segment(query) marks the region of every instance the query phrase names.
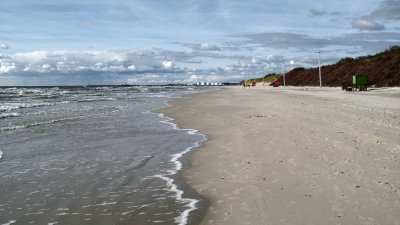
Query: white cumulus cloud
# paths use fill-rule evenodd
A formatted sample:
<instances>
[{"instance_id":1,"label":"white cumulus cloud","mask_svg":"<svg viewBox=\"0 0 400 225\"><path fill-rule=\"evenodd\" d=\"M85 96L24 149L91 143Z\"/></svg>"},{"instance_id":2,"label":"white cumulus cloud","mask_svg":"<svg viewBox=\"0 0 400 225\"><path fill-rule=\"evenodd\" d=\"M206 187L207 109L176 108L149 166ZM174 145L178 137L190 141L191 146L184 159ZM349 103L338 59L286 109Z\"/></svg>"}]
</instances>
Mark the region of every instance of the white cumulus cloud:
<instances>
[{"instance_id":1,"label":"white cumulus cloud","mask_svg":"<svg viewBox=\"0 0 400 225\"><path fill-rule=\"evenodd\" d=\"M9 49L9 46L7 44L1 43L0 44L0 48L3 49Z\"/></svg>"},{"instance_id":2,"label":"white cumulus cloud","mask_svg":"<svg viewBox=\"0 0 400 225\"><path fill-rule=\"evenodd\" d=\"M163 66L166 68L172 68L173 66L173 65L172 61L163 61Z\"/></svg>"},{"instance_id":3,"label":"white cumulus cloud","mask_svg":"<svg viewBox=\"0 0 400 225\"><path fill-rule=\"evenodd\" d=\"M136 66L135 65L131 65L127 67L129 70L136 70Z\"/></svg>"},{"instance_id":4,"label":"white cumulus cloud","mask_svg":"<svg viewBox=\"0 0 400 225\"><path fill-rule=\"evenodd\" d=\"M2 72L30 72L45 73L55 71L62 73L68 73L89 71L96 72L113 72L117 73L122 72L128 72L148 70L155 70L161 67L158 65L162 64L166 69L174 67L174 64L170 61L166 61L162 62L158 53L150 51L143 53L142 51L132 52L95 51L85 51L81 52L67 51L34 51L32 52L16 53L0 59L2 63Z\"/></svg>"},{"instance_id":5,"label":"white cumulus cloud","mask_svg":"<svg viewBox=\"0 0 400 225\"><path fill-rule=\"evenodd\" d=\"M261 61L260 60L256 58L252 58L251 63L254 64L261 64Z\"/></svg>"},{"instance_id":6,"label":"white cumulus cloud","mask_svg":"<svg viewBox=\"0 0 400 225\"><path fill-rule=\"evenodd\" d=\"M15 63L5 62L1 62L0 65L0 74L13 72L14 71L16 70L16 66Z\"/></svg>"},{"instance_id":7,"label":"white cumulus cloud","mask_svg":"<svg viewBox=\"0 0 400 225\"><path fill-rule=\"evenodd\" d=\"M208 42L204 42L200 45L199 49L201 50L208 51L217 51L222 50L217 46L212 44L206 43Z\"/></svg>"}]
</instances>

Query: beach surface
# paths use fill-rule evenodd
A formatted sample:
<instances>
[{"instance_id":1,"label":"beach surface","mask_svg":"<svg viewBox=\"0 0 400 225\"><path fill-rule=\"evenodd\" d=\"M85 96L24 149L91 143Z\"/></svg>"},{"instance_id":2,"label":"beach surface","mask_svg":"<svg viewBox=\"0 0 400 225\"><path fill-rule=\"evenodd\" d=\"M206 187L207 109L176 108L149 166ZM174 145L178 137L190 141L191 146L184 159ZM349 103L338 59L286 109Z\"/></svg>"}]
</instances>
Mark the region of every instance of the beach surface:
<instances>
[{"instance_id":1,"label":"beach surface","mask_svg":"<svg viewBox=\"0 0 400 225\"><path fill-rule=\"evenodd\" d=\"M248 89L241 87L230 87L217 91L192 95L169 103L174 106L162 110L182 128L194 128L207 135L208 141L190 156L191 167L182 174L189 184L202 195L210 199L210 205L202 224L309 224L400 224L400 89L393 88L372 90L364 93L344 92L338 88L292 87L275 88L263 86Z\"/></svg>"}]
</instances>

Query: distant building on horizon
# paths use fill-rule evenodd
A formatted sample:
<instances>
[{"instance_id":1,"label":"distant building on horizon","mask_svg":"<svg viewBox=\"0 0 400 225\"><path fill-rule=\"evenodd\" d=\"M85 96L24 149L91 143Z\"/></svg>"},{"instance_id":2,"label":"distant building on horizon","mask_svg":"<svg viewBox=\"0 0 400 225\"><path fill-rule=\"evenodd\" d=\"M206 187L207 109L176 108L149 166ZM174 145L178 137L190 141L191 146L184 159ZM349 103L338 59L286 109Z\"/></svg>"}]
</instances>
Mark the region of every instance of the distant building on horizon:
<instances>
[{"instance_id":1,"label":"distant building on horizon","mask_svg":"<svg viewBox=\"0 0 400 225\"><path fill-rule=\"evenodd\" d=\"M201 86L221 86L224 84L217 82L198 82L194 85Z\"/></svg>"}]
</instances>

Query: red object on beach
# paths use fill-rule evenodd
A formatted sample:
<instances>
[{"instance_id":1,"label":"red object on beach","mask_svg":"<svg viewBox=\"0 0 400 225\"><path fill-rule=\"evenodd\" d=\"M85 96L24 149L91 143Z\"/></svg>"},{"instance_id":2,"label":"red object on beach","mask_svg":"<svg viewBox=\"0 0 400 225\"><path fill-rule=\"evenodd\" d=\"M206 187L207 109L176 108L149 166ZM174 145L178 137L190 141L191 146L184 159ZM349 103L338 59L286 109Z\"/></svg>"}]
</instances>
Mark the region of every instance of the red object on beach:
<instances>
[{"instance_id":1,"label":"red object on beach","mask_svg":"<svg viewBox=\"0 0 400 225\"><path fill-rule=\"evenodd\" d=\"M272 83L273 87L279 87L281 85L279 81L280 80L277 80Z\"/></svg>"}]
</instances>

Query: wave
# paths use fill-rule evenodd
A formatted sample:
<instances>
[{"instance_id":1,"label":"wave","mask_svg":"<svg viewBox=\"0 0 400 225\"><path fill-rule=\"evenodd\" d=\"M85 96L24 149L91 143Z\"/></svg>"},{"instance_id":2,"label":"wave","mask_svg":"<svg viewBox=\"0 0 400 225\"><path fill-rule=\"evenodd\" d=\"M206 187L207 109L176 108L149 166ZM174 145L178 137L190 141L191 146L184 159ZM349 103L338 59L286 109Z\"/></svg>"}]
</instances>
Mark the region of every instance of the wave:
<instances>
[{"instance_id":1,"label":"wave","mask_svg":"<svg viewBox=\"0 0 400 225\"><path fill-rule=\"evenodd\" d=\"M202 137L202 139L198 141L194 142L194 144L183 151L179 153L172 155L170 160L174 165L174 169L168 170L166 174L161 174L154 176L163 180L167 183L168 190L174 193L177 201L184 203L187 208L176 218L176 222L180 225L187 225L190 213L198 209L196 205L201 201L197 199L187 198L183 197L184 191L179 189L174 180L171 176L175 175L182 170L183 166L181 161L180 161L182 157L200 146L202 142L207 141L206 135L197 133L199 131L192 129L180 129L177 124L170 122L175 119L168 117L161 113L157 114L162 118L167 119L159 122L166 123L172 125L173 129L185 131L191 135L198 135Z\"/></svg>"},{"instance_id":2,"label":"wave","mask_svg":"<svg viewBox=\"0 0 400 225\"><path fill-rule=\"evenodd\" d=\"M2 103L0 106L0 112L7 112L19 109L26 108L49 106L59 104L65 104L74 102L75 101L71 100L69 101L51 102L47 102L27 103L20 103L16 102L12 103ZM91 98L87 99L80 99L75 102L89 102L106 101L114 101L118 99L112 98ZM18 115L12 113L5 116L0 116L0 118L15 116L17 116ZM46 97L45 98L45 99L54 98L50 96ZM58 97L53 97L56 98Z\"/></svg>"},{"instance_id":3,"label":"wave","mask_svg":"<svg viewBox=\"0 0 400 225\"><path fill-rule=\"evenodd\" d=\"M3 152L0 148L0 159L4 158L3 157Z\"/></svg>"},{"instance_id":4,"label":"wave","mask_svg":"<svg viewBox=\"0 0 400 225\"><path fill-rule=\"evenodd\" d=\"M110 114L124 109L121 107L110 107L105 109L108 111L103 112L85 115L70 117L56 119L45 121L36 121L32 123L23 125L19 125L4 127L0 127L0 131L5 131L21 129L35 127L35 126L46 125L59 122L84 118L96 116L101 116Z\"/></svg>"},{"instance_id":5,"label":"wave","mask_svg":"<svg viewBox=\"0 0 400 225\"><path fill-rule=\"evenodd\" d=\"M41 102L39 103L4 103L1 105L0 106L0 112L11 111L16 109L25 108L39 107L44 106L48 106L53 105L53 103Z\"/></svg>"},{"instance_id":6,"label":"wave","mask_svg":"<svg viewBox=\"0 0 400 225\"><path fill-rule=\"evenodd\" d=\"M10 100L18 98L20 98L20 96L15 95L11 94L7 94L1 93L3 95L0 95L0 100Z\"/></svg>"},{"instance_id":7,"label":"wave","mask_svg":"<svg viewBox=\"0 0 400 225\"><path fill-rule=\"evenodd\" d=\"M87 99L81 99L77 101L80 102L89 102L104 101L114 101L118 99L113 98L96 98L98 99L94 98L94 99L89 98Z\"/></svg>"},{"instance_id":8,"label":"wave","mask_svg":"<svg viewBox=\"0 0 400 225\"><path fill-rule=\"evenodd\" d=\"M24 125L20 125L5 127L0 127L0 131L5 131L21 129L33 127L43 125L50 124L67 120L67 118L65 119L58 119L47 121L40 122L36 122L29 124Z\"/></svg>"},{"instance_id":9,"label":"wave","mask_svg":"<svg viewBox=\"0 0 400 225\"><path fill-rule=\"evenodd\" d=\"M20 113L0 113L0 119L11 117L16 117L20 116Z\"/></svg>"}]
</instances>

